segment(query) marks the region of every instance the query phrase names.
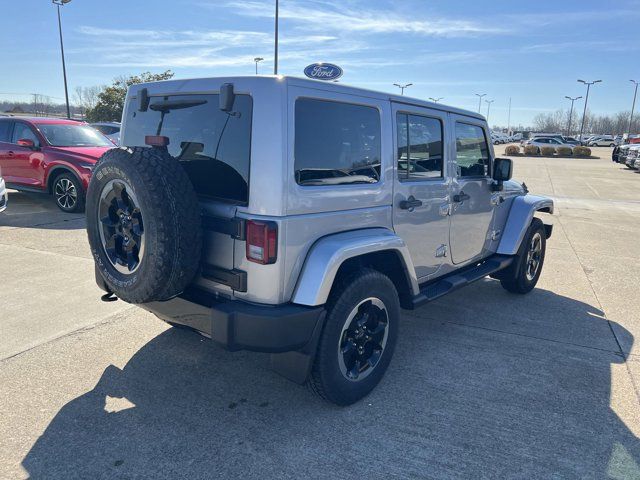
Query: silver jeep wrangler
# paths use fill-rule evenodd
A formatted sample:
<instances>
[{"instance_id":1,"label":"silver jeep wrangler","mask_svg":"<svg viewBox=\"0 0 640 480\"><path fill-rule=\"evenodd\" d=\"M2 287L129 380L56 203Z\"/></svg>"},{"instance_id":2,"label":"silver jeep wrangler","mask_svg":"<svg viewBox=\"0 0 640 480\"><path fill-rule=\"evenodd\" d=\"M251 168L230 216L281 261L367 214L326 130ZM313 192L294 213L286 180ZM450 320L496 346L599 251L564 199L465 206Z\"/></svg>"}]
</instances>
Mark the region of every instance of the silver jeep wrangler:
<instances>
[{"instance_id":1,"label":"silver jeep wrangler","mask_svg":"<svg viewBox=\"0 0 640 480\"><path fill-rule=\"evenodd\" d=\"M87 196L87 231L96 267L96 278L106 300L120 299L140 306L172 324L192 328L228 349L270 352L272 368L293 381L307 384L324 399L340 405L351 404L369 393L378 383L391 361L400 326L400 308L412 309L489 275L512 293L528 293L540 276L551 228L533 215L537 212L553 213L553 201L528 194L526 186L511 181L512 161L494 158L488 125L481 115L438 104L331 83L296 78L255 76L166 81L130 86L123 115L122 148L109 150L95 167Z\"/></svg>"}]
</instances>

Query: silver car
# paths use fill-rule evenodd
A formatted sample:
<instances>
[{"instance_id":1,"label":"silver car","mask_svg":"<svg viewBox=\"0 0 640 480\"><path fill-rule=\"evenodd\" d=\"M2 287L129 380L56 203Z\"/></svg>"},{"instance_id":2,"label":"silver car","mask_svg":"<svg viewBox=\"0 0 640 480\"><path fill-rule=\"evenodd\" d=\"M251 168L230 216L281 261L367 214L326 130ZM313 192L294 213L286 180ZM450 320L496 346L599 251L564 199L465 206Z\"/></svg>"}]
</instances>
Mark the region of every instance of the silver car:
<instances>
[{"instance_id":1,"label":"silver car","mask_svg":"<svg viewBox=\"0 0 640 480\"><path fill-rule=\"evenodd\" d=\"M138 305L170 323L190 327L228 349L271 353L271 367L294 382L306 383L325 400L341 405L352 404L369 393L379 382L390 363L399 333L400 310L418 307L490 275L509 292L523 294L533 290L540 276L552 227L533 215L553 212L553 200L530 194L524 185L511 180L512 160L495 158L487 120L477 113L406 97L349 87L343 84L295 78L251 76L156 82L129 86L123 117L122 148L109 150L94 169L87 195L87 232L95 262L96 278L107 302L118 298Z\"/></svg>"},{"instance_id":2,"label":"silver car","mask_svg":"<svg viewBox=\"0 0 640 480\"><path fill-rule=\"evenodd\" d=\"M547 137L537 137L532 139L525 142L525 145L531 145L539 147L554 147L552 148L565 147L570 148L572 151L575 145L568 143L566 143L557 138Z\"/></svg>"},{"instance_id":3,"label":"silver car","mask_svg":"<svg viewBox=\"0 0 640 480\"><path fill-rule=\"evenodd\" d=\"M632 145L627 151L625 159L625 163L627 167L634 169L639 168L636 166L636 162L640 156L640 145Z\"/></svg>"},{"instance_id":4,"label":"silver car","mask_svg":"<svg viewBox=\"0 0 640 480\"><path fill-rule=\"evenodd\" d=\"M121 124L118 122L98 122L90 124L90 126L97 130L112 141L116 145L120 145L120 136Z\"/></svg>"}]
</instances>

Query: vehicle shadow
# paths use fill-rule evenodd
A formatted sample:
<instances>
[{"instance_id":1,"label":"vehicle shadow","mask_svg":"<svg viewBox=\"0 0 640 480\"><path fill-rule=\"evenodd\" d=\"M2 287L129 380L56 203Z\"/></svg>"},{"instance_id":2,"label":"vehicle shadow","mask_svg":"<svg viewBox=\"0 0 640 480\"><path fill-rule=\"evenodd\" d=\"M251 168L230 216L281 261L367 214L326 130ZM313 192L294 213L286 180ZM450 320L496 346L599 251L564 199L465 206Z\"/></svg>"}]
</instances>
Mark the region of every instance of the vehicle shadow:
<instances>
[{"instance_id":1,"label":"vehicle shadow","mask_svg":"<svg viewBox=\"0 0 640 480\"><path fill-rule=\"evenodd\" d=\"M76 230L85 228L84 213L72 214L66 213L58 209L52 196L41 193L21 192L10 190L8 206L5 212L0 215L0 227L15 227L41 229L64 230Z\"/></svg>"},{"instance_id":2,"label":"vehicle shadow","mask_svg":"<svg viewBox=\"0 0 640 480\"><path fill-rule=\"evenodd\" d=\"M548 312L566 312L563 322L567 331L591 330L595 336L606 323L601 312L587 304L540 289L523 298L496 292L495 281L486 281L467 288L466 293L459 292L448 308L427 306L403 317L401 334L392 365L379 387L366 399L348 408L338 408L322 403L304 389L277 376L267 368L267 355L242 352L228 353L193 332L169 328L140 349L123 368L107 367L94 389L68 403L56 415L21 463L33 478L167 478L495 478L640 478L640 442L610 407L612 367L626 361L619 351L581 346L549 338L558 320ZM527 312L525 320L537 326L537 336L517 332L523 311L513 310L502 325L482 326L483 316L469 306L485 295L487 308L502 309L525 297L539 308ZM634 338L618 324L614 330L630 346Z\"/></svg>"}]
</instances>

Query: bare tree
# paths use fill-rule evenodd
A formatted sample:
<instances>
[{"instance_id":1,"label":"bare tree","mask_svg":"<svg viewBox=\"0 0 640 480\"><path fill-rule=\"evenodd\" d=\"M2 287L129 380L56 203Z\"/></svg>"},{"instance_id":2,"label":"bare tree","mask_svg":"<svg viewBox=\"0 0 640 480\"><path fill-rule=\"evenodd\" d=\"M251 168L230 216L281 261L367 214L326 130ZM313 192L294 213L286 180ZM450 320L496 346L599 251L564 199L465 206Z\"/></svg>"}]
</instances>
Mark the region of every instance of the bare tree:
<instances>
[{"instance_id":1,"label":"bare tree","mask_svg":"<svg viewBox=\"0 0 640 480\"><path fill-rule=\"evenodd\" d=\"M85 87L77 86L74 91L74 102L81 110L83 116L85 116L87 111L93 109L97 104L100 93L104 90L105 86L95 86Z\"/></svg>"}]
</instances>

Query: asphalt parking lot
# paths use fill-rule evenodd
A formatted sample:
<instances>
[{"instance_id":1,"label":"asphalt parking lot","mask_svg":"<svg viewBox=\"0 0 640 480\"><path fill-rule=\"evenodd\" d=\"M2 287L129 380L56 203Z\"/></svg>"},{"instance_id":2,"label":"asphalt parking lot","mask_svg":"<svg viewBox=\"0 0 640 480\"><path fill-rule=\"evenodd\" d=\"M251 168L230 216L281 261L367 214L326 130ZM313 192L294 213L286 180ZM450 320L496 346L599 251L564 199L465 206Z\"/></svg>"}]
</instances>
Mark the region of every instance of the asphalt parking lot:
<instances>
[{"instance_id":1,"label":"asphalt parking lot","mask_svg":"<svg viewBox=\"0 0 640 480\"><path fill-rule=\"evenodd\" d=\"M0 478L373 478L640 478L640 175L610 161L610 148L595 148L599 160L515 158L514 177L525 181L532 193L550 195L556 200L557 210L541 281L532 293L523 297L509 294L489 278L413 312L404 312L401 334L393 362L380 386L366 400L347 408L329 406L271 371L266 354L228 353L192 332L170 328L152 315L122 302L102 303L95 285L82 215L60 214L47 196L10 192L10 207L0 218Z\"/></svg>"}]
</instances>

